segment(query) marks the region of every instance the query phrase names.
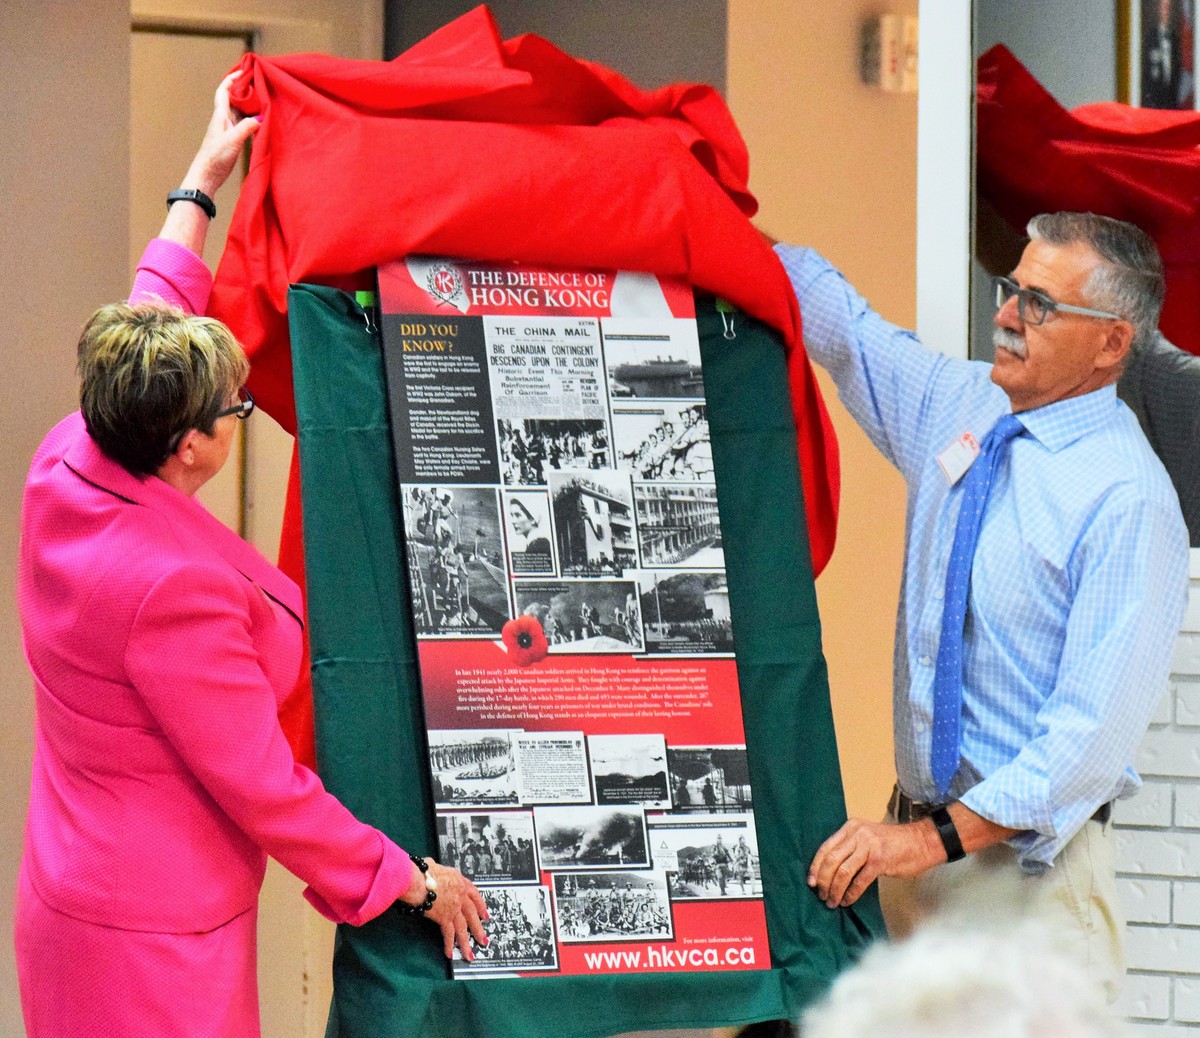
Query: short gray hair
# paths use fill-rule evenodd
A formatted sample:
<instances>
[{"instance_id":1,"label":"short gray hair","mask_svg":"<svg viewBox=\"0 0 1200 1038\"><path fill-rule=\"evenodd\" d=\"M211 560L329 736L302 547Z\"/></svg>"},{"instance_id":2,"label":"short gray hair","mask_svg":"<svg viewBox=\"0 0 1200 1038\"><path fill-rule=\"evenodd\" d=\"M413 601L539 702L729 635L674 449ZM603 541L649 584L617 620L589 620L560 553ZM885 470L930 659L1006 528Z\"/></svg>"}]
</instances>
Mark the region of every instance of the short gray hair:
<instances>
[{"instance_id":1,"label":"short gray hair","mask_svg":"<svg viewBox=\"0 0 1200 1038\"><path fill-rule=\"evenodd\" d=\"M1162 261L1154 241L1143 231L1131 223L1092 213L1059 212L1034 216L1026 226L1030 240L1039 240L1055 245L1086 244L1101 260L1085 284L1084 293L1087 305L1112 312L1131 322L1134 328L1133 346L1137 349L1152 341L1156 333L1165 294L1165 283Z\"/></svg>"},{"instance_id":2,"label":"short gray hair","mask_svg":"<svg viewBox=\"0 0 1200 1038\"><path fill-rule=\"evenodd\" d=\"M874 945L858 965L840 976L824 1001L808 1011L801 1026L803 1038L1016 1038L1120 1038L1126 1031L1104 1001L1101 985L1088 976L1083 965L1053 944L1043 929L1024 926L1000 930L958 930L929 925L902 943Z\"/></svg>"}]
</instances>

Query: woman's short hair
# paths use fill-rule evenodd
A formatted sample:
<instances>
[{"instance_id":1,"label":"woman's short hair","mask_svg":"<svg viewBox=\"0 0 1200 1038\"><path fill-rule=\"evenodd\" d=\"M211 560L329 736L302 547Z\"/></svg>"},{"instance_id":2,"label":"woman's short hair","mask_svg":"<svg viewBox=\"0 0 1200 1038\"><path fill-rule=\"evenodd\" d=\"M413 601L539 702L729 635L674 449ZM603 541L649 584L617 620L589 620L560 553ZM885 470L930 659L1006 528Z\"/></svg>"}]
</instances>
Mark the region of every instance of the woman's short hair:
<instances>
[{"instance_id":1,"label":"woman's short hair","mask_svg":"<svg viewBox=\"0 0 1200 1038\"><path fill-rule=\"evenodd\" d=\"M192 428L212 436L217 414L226 404L230 393L243 385L250 367L240 346L226 325L214 319L190 315L169 305L119 304L103 306L90 318L80 337L77 355L81 408L88 432L104 453L136 475L156 473L174 450L181 435Z\"/></svg>"}]
</instances>

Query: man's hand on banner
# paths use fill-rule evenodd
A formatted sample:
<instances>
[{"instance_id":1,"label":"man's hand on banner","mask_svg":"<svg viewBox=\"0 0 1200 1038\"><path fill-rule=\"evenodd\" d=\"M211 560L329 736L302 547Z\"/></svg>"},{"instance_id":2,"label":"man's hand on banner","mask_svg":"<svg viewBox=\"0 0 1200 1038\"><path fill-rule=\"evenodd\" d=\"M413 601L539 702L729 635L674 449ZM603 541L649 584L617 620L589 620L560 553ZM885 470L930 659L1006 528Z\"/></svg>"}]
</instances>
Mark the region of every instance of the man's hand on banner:
<instances>
[{"instance_id":1,"label":"man's hand on banner","mask_svg":"<svg viewBox=\"0 0 1200 1038\"><path fill-rule=\"evenodd\" d=\"M846 907L854 903L878 876L912 877L946 861L946 854L932 821L927 819L907 824L877 823L851 818L819 848L809 869L808 883L829 908Z\"/></svg>"},{"instance_id":2,"label":"man's hand on banner","mask_svg":"<svg viewBox=\"0 0 1200 1038\"><path fill-rule=\"evenodd\" d=\"M851 818L819 848L809 868L808 884L830 908L851 906L878 876L905 878L916 876L948 861L948 846L931 817L908 823L873 822ZM957 801L946 808L956 839L956 856L961 857L1008 839L1018 832L981 816Z\"/></svg>"}]
</instances>

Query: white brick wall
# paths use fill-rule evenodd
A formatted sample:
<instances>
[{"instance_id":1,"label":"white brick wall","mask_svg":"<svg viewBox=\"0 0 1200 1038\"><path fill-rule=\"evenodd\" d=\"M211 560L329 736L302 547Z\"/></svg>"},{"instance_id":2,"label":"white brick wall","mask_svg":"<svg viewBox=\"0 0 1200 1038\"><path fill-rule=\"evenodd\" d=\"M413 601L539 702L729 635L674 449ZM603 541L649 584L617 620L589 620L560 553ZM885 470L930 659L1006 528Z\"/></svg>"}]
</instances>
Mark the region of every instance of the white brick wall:
<instances>
[{"instance_id":1,"label":"white brick wall","mask_svg":"<svg viewBox=\"0 0 1200 1038\"><path fill-rule=\"evenodd\" d=\"M1130 1020L1134 1038L1160 1038L1172 1031L1196 1034L1200 1019L1200 548L1191 552L1191 592L1188 612L1174 657L1170 683L1138 754L1137 767L1146 784L1137 797L1117 804L1114 822L1118 857L1118 883L1128 920L1127 945L1129 972L1120 1008Z\"/></svg>"}]
</instances>

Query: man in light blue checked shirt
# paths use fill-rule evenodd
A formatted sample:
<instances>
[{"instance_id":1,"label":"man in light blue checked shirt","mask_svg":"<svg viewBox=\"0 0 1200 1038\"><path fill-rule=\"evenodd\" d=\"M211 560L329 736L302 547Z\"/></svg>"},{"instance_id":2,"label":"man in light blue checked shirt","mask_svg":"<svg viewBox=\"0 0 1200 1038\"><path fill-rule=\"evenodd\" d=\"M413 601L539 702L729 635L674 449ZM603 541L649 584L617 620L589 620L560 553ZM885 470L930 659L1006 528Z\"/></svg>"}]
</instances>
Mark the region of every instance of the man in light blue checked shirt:
<instances>
[{"instance_id":1,"label":"man in light blue checked shirt","mask_svg":"<svg viewBox=\"0 0 1200 1038\"><path fill-rule=\"evenodd\" d=\"M1108 804L1137 790L1134 753L1165 688L1171 656L1186 605L1189 545L1175 490L1115 387L1132 343L1154 336L1164 291L1161 262L1152 240L1130 224L1087 213L1037 216L1028 227L1031 240L1010 278L998 280L994 365L956 360L928 350L911 334L881 319L830 264L809 249L776 246L799 299L809 355L829 371L849 412L908 482L907 545L894 655L895 742L898 783L885 824L852 819L821 846L810 867L809 883L830 907L851 905L876 878L893 937L934 915L978 926L1033 915L1061 934L1115 999L1123 974L1123 922L1116 896ZM934 691L951 544L954 538L964 477L989 430L1009 412L1024 426L998 460L974 553L962 640L962 685L957 769L942 792L931 768Z\"/></svg>"}]
</instances>

